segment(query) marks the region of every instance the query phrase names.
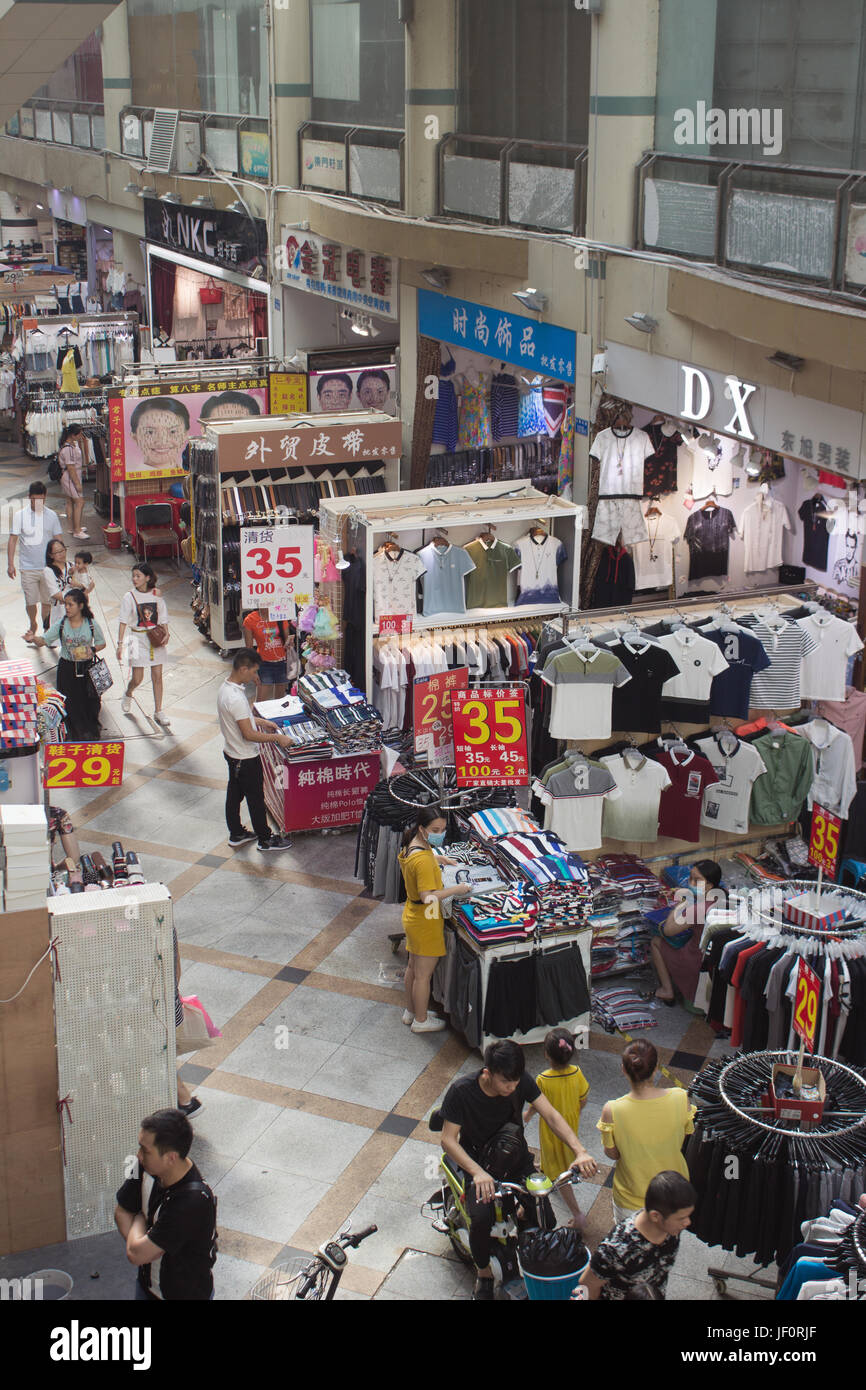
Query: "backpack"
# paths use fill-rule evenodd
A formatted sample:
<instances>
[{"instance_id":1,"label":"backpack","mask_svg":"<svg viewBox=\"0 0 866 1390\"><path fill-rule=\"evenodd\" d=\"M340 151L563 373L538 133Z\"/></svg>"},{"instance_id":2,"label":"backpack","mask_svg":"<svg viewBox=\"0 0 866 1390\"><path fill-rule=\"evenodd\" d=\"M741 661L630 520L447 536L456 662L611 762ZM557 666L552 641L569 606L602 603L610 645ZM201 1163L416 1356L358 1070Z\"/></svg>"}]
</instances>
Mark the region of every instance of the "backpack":
<instances>
[{"instance_id":1,"label":"backpack","mask_svg":"<svg viewBox=\"0 0 866 1390\"><path fill-rule=\"evenodd\" d=\"M47 469L50 480L55 483L60 482L63 472L56 455L49 460Z\"/></svg>"}]
</instances>

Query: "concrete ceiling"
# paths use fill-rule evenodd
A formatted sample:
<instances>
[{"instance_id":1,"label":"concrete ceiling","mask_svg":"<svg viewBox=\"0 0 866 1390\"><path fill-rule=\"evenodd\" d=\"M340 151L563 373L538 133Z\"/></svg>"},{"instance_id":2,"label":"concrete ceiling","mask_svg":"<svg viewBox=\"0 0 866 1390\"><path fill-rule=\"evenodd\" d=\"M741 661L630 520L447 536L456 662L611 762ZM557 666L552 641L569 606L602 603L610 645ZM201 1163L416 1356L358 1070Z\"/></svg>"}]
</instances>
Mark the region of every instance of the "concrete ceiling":
<instances>
[{"instance_id":1,"label":"concrete ceiling","mask_svg":"<svg viewBox=\"0 0 866 1390\"><path fill-rule=\"evenodd\" d=\"M0 0L0 124L5 124L49 79L116 7L116 3L92 3L88 0L74 0L70 3L43 3L39 0Z\"/></svg>"}]
</instances>

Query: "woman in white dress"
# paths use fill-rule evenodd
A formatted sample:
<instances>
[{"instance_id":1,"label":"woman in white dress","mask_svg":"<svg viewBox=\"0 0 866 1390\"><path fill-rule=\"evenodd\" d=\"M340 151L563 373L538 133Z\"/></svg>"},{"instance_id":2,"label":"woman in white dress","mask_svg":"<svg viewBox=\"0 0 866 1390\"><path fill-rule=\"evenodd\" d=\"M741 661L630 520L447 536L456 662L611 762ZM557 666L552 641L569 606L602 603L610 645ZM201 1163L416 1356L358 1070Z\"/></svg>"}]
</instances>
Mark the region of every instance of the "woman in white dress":
<instances>
[{"instance_id":1,"label":"woman in white dress","mask_svg":"<svg viewBox=\"0 0 866 1390\"><path fill-rule=\"evenodd\" d=\"M157 590L157 575L147 562L138 562L132 571L132 587L121 599L117 651L118 661L123 659L124 636L128 627L128 659L131 670L131 677L121 702L124 714L131 713L133 692L142 682L146 669L150 669L154 698L154 720L165 730L171 726L162 712L163 690L162 668L164 663L168 633L168 610L164 599ZM156 638L161 639L158 646L153 642Z\"/></svg>"}]
</instances>

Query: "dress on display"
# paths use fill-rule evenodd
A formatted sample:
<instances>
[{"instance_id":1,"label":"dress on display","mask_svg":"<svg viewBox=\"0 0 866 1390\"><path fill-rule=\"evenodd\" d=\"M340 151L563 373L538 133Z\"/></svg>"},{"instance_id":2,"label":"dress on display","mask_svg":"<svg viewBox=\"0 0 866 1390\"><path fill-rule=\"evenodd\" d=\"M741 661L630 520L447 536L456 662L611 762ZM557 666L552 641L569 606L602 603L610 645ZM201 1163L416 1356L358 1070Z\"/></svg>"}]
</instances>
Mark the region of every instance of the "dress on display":
<instances>
[{"instance_id":1,"label":"dress on display","mask_svg":"<svg viewBox=\"0 0 866 1390\"><path fill-rule=\"evenodd\" d=\"M520 397L518 419L518 433L519 437L544 433L546 429L542 396L542 378L539 376L532 379L529 393Z\"/></svg>"},{"instance_id":2,"label":"dress on display","mask_svg":"<svg viewBox=\"0 0 866 1390\"><path fill-rule=\"evenodd\" d=\"M493 376L490 393L493 439L495 444L502 440L516 438L518 434L519 394L516 378L510 373L500 373Z\"/></svg>"},{"instance_id":3,"label":"dress on display","mask_svg":"<svg viewBox=\"0 0 866 1390\"><path fill-rule=\"evenodd\" d=\"M476 383L464 376L459 417L458 450L491 447L492 441L488 385L482 376Z\"/></svg>"},{"instance_id":4,"label":"dress on display","mask_svg":"<svg viewBox=\"0 0 866 1390\"><path fill-rule=\"evenodd\" d=\"M559 495L563 496L573 483L574 469L575 428L575 404L567 408L563 422L561 444L558 468L557 487Z\"/></svg>"}]
</instances>

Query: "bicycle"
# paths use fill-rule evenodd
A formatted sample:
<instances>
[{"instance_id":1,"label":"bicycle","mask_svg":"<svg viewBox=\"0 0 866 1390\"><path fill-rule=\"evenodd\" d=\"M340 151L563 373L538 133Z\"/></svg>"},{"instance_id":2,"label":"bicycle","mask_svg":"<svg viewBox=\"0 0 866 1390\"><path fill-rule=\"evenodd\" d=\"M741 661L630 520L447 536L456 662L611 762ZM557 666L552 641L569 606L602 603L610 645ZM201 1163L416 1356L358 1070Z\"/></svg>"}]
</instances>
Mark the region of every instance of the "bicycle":
<instances>
[{"instance_id":1,"label":"bicycle","mask_svg":"<svg viewBox=\"0 0 866 1390\"><path fill-rule=\"evenodd\" d=\"M286 1264L267 1271L256 1283L250 1293L251 1301L329 1301L334 1299L342 1277L348 1264L346 1248L357 1249L364 1240L377 1232L378 1227L374 1224L353 1235L348 1228L338 1236L320 1246L315 1256L300 1256Z\"/></svg>"}]
</instances>

